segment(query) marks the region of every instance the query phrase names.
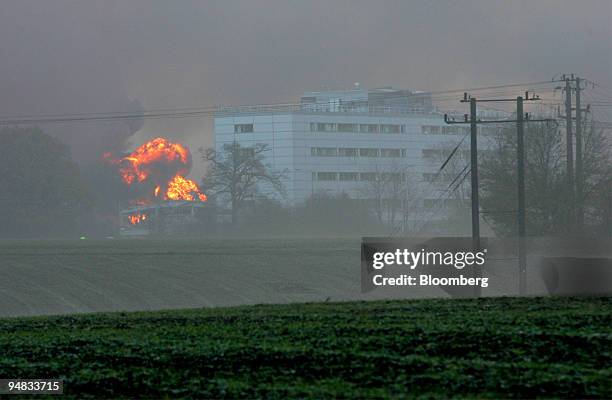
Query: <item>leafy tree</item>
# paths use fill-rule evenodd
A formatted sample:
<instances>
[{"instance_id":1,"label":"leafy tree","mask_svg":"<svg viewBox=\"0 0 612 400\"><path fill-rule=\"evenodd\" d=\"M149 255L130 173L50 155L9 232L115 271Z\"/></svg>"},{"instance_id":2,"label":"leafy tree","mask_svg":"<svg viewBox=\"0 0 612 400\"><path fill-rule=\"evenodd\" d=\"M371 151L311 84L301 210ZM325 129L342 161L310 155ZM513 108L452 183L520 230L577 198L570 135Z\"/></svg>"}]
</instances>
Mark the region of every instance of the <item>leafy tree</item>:
<instances>
[{"instance_id":1,"label":"leafy tree","mask_svg":"<svg viewBox=\"0 0 612 400\"><path fill-rule=\"evenodd\" d=\"M72 161L68 147L56 139L36 129L26 128L5 128L0 131L0 187L2 191L0 195L0 237L39 237L47 235L66 235L74 233L82 219L87 216L91 209L91 200L82 181L76 164Z\"/></svg>"},{"instance_id":2,"label":"leafy tree","mask_svg":"<svg viewBox=\"0 0 612 400\"><path fill-rule=\"evenodd\" d=\"M209 193L221 202L227 201L231 207L231 217L232 225L236 225L238 218L238 213L247 201L252 201L257 191L262 185L266 185L279 194L284 195L282 180L284 173L272 171L265 163L265 154L270 148L265 144L258 144L248 147L243 147L239 143L234 142L225 146L221 152L214 149L200 149L203 161L208 162L208 171L204 179L204 185Z\"/></svg>"}]
</instances>

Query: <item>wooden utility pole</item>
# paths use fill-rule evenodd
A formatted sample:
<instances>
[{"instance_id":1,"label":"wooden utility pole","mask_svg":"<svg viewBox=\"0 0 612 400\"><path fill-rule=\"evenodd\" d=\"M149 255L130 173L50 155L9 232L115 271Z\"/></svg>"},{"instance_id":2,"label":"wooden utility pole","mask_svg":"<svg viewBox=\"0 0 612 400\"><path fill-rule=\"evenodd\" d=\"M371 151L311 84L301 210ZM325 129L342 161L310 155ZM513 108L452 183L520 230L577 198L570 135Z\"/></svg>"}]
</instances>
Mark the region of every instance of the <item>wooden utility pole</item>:
<instances>
[{"instance_id":1,"label":"wooden utility pole","mask_svg":"<svg viewBox=\"0 0 612 400\"><path fill-rule=\"evenodd\" d=\"M567 184L570 195L568 219L568 224L571 230L574 228L575 222L575 193L574 189L575 185L574 178L573 140L572 125L572 96L571 79L569 77L565 77L565 93L566 97L565 101L566 135L566 148L567 170Z\"/></svg>"},{"instance_id":2,"label":"wooden utility pole","mask_svg":"<svg viewBox=\"0 0 612 400\"><path fill-rule=\"evenodd\" d=\"M471 177L472 186L471 190L472 196L471 201L473 249L479 252L480 244L479 203L477 155L477 124L495 124L515 122L517 127L517 140L518 210L517 214L519 243L519 294L526 295L526 254L525 247L526 225L524 145L524 121L533 122L551 121L547 119L539 119L535 120L525 117L523 110L523 102L541 100L538 96L529 97L529 92L525 92L525 98L520 96L515 99L478 99L470 97L465 93L462 102L470 102L470 112L469 121L466 113L464 122L451 120L446 114L444 117L447 124L462 124L470 123L471 145ZM476 116L476 102L509 102L516 101L517 111L517 120L478 120ZM481 277L483 271L479 268L475 268L474 277ZM480 296L480 289L476 289L476 296Z\"/></svg>"},{"instance_id":3,"label":"wooden utility pole","mask_svg":"<svg viewBox=\"0 0 612 400\"><path fill-rule=\"evenodd\" d=\"M471 139L470 154L471 178L471 208L472 230L472 248L474 252L480 251L481 246L480 237L479 204L478 160L477 153L477 107L476 98L470 98L470 135ZM482 267L474 265L474 277L478 278L482 277ZM475 297L481 297L481 286L475 285Z\"/></svg>"},{"instance_id":4,"label":"wooden utility pole","mask_svg":"<svg viewBox=\"0 0 612 400\"><path fill-rule=\"evenodd\" d=\"M522 295L526 294L526 256L525 245L526 225L525 194L524 136L524 125L523 102L523 97L519 96L516 100L517 134L517 163L518 185L517 193L518 195L518 237L519 279L519 294Z\"/></svg>"},{"instance_id":5,"label":"wooden utility pole","mask_svg":"<svg viewBox=\"0 0 612 400\"><path fill-rule=\"evenodd\" d=\"M583 209L583 168L582 119L581 98L581 81L579 77L575 77L575 100L576 104L575 108L576 112L576 130L575 134L576 138L575 181L575 202L576 206L575 215L576 226L579 230L582 229L584 216Z\"/></svg>"},{"instance_id":6,"label":"wooden utility pole","mask_svg":"<svg viewBox=\"0 0 612 400\"><path fill-rule=\"evenodd\" d=\"M477 252L480 247L480 235L479 212L479 184L478 180L477 133L477 113L476 98L470 98L470 136L471 140L470 151L471 183L471 209L472 231L473 247Z\"/></svg>"},{"instance_id":7,"label":"wooden utility pole","mask_svg":"<svg viewBox=\"0 0 612 400\"><path fill-rule=\"evenodd\" d=\"M595 86L595 83L586 79L582 79L574 74L567 75L563 74L560 81L565 83L565 87L557 87L565 91L565 109L566 131L567 187L569 195L568 228L571 232L580 231L584 222L584 208L583 204L584 196L584 132L583 113L588 112L589 108L582 109L581 104L581 100L582 84L586 82ZM574 136L573 123L574 119L576 124L575 131L575 161L574 158ZM575 91L575 99L576 105L572 108L572 92ZM575 109L575 119L572 113ZM571 83L574 82L573 88Z\"/></svg>"}]
</instances>

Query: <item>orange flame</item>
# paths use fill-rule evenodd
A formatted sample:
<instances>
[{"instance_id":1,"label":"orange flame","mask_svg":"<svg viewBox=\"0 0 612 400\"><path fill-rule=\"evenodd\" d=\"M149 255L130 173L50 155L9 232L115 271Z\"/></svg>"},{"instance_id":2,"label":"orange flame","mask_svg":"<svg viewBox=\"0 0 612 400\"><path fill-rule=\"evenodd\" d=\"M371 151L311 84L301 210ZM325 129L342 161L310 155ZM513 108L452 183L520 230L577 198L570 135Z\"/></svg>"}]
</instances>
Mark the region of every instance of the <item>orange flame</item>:
<instances>
[{"instance_id":1,"label":"orange flame","mask_svg":"<svg viewBox=\"0 0 612 400\"><path fill-rule=\"evenodd\" d=\"M166 198L173 200L184 200L193 201L197 199L201 201L207 201L207 198L205 194L201 193L196 183L189 179L183 177L179 175L177 175L168 183L168 187L166 193Z\"/></svg>"},{"instance_id":2,"label":"orange flame","mask_svg":"<svg viewBox=\"0 0 612 400\"><path fill-rule=\"evenodd\" d=\"M137 214L134 214L128 215L128 219L131 224L134 225L142 223L147 219L147 214L135 213Z\"/></svg>"},{"instance_id":3,"label":"orange flame","mask_svg":"<svg viewBox=\"0 0 612 400\"><path fill-rule=\"evenodd\" d=\"M125 183L129 185L135 182L143 182L149 177L156 166L174 164L179 169L179 173L186 173L190 169L191 157L189 150L185 147L178 143L173 143L164 138L156 138L143 144L127 156L117 160L111 159L111 154L105 153L103 158L110 159L111 163L121 165L119 171Z\"/></svg>"},{"instance_id":4,"label":"orange flame","mask_svg":"<svg viewBox=\"0 0 612 400\"><path fill-rule=\"evenodd\" d=\"M207 201L207 196L199 190L197 183L183 176L189 172L191 165L191 155L188 148L178 143L173 143L164 138L159 137L143 144L126 157L114 159L110 153L106 153L102 156L111 163L119 166L119 172L124 182L128 185L139 183L151 182L155 184L153 192L154 197L159 197L163 192L163 199L170 200ZM140 199L136 202L150 203L149 199Z\"/></svg>"}]
</instances>

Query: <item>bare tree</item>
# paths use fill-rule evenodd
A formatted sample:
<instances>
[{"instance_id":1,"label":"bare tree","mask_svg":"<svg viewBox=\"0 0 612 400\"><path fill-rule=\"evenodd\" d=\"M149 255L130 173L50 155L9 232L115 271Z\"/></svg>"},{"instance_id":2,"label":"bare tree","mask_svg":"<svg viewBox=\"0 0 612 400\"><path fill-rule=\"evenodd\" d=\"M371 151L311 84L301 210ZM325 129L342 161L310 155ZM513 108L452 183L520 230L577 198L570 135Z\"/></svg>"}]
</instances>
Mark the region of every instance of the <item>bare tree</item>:
<instances>
[{"instance_id":1,"label":"bare tree","mask_svg":"<svg viewBox=\"0 0 612 400\"><path fill-rule=\"evenodd\" d=\"M428 176L427 181L429 188L429 195L439 199L437 204L432 204L433 214L442 216L438 223L443 224L446 230L457 234L465 234L468 227L470 216L470 200L471 196L470 171L470 158L469 141L465 137L457 143L444 143L435 147L436 153L434 157L435 163L438 167L436 172ZM483 146L479 153L484 153L488 150Z\"/></svg>"},{"instance_id":2,"label":"bare tree","mask_svg":"<svg viewBox=\"0 0 612 400\"><path fill-rule=\"evenodd\" d=\"M583 182L577 193L579 204L583 212L585 225L602 229L602 233L610 235L612 231L610 227L612 210L612 138L611 131L596 121L592 121L583 128Z\"/></svg>"},{"instance_id":3,"label":"bare tree","mask_svg":"<svg viewBox=\"0 0 612 400\"><path fill-rule=\"evenodd\" d=\"M252 199L258 188L262 184L268 185L275 191L282 195L285 193L282 181L284 173L271 171L268 165L264 164L265 154L270 148L265 144L257 144L247 147L242 147L237 141L224 146L223 151L219 152L212 148L200 149L203 160L208 163L208 170L204 180L205 187L217 199L227 198L231 206L231 221L233 226L237 223L238 213L248 199Z\"/></svg>"},{"instance_id":4,"label":"bare tree","mask_svg":"<svg viewBox=\"0 0 612 400\"><path fill-rule=\"evenodd\" d=\"M577 229L569 224L569 210L573 206L566 176L564 132L556 126L541 124L529 124L525 135L526 203L527 225L528 234L535 235L558 234L565 232L575 233ZM593 232L606 223L605 219L608 208L609 183L612 179L612 153L609 139L604 131L592 125L583 131L584 157L582 196L577 196L585 211L585 230ZM482 158L481 178L482 188L481 203L485 209L500 211L516 209L516 131L512 128L501 129L494 139L494 146L491 152ZM497 212L486 215L498 233L509 235L516 234L516 212Z\"/></svg>"},{"instance_id":5,"label":"bare tree","mask_svg":"<svg viewBox=\"0 0 612 400\"><path fill-rule=\"evenodd\" d=\"M382 166L377 165L376 172L371 173L370 179L367 179L362 190L364 197L370 200L372 203L371 207L379 223L391 226L394 231L398 222L405 226L406 214L411 208L414 186L410 184L407 178L406 169L399 164L393 163L394 164Z\"/></svg>"}]
</instances>

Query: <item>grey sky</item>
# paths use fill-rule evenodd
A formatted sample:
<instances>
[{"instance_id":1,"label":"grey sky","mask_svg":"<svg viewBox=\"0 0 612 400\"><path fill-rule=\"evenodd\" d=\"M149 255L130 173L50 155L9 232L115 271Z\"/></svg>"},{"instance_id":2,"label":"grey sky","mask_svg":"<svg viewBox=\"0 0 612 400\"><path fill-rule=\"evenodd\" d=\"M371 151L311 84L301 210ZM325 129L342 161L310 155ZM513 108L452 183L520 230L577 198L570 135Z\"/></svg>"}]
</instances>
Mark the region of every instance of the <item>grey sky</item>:
<instances>
[{"instance_id":1,"label":"grey sky","mask_svg":"<svg viewBox=\"0 0 612 400\"><path fill-rule=\"evenodd\" d=\"M409 89L434 90L549 79L558 72L576 72L608 88L612 87L612 3L608 0L567 1L555 0L517 1L329 1L138 1L45 1L3 0L0 6L0 115L126 110L129 99L138 98L147 109L253 103L295 100L302 91L325 87L349 87L356 81L367 87L391 85ZM210 121L198 119L149 121L133 140L164 134L196 146L211 143ZM113 128L82 124L77 129L105 132Z\"/></svg>"}]
</instances>

